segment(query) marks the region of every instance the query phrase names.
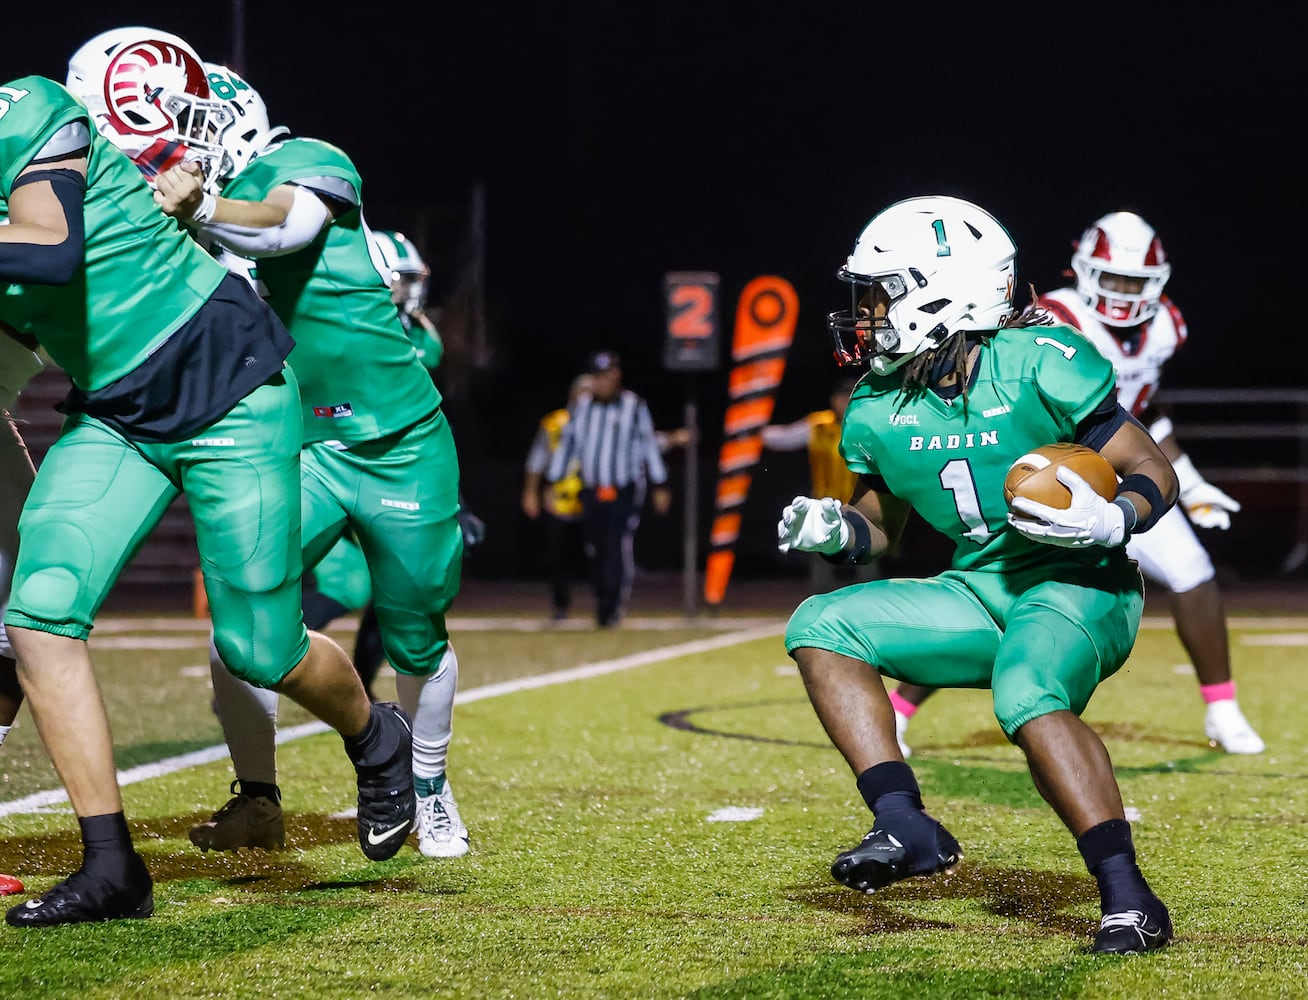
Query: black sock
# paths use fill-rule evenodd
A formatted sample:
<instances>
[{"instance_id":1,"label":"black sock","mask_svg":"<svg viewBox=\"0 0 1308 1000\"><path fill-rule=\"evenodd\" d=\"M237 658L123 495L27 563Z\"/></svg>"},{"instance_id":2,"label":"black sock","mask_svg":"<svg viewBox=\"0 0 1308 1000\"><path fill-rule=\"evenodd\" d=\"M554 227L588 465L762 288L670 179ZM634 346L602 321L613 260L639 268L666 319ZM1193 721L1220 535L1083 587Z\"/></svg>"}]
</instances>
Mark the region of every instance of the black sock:
<instances>
[{"instance_id":1,"label":"black sock","mask_svg":"<svg viewBox=\"0 0 1308 1000\"><path fill-rule=\"evenodd\" d=\"M280 806L281 796L279 786L274 783L268 783L248 781L241 779L239 783L241 793L250 797L262 797L267 798Z\"/></svg>"},{"instance_id":2,"label":"black sock","mask_svg":"<svg viewBox=\"0 0 1308 1000\"><path fill-rule=\"evenodd\" d=\"M876 814L891 810L923 810L919 786L909 765L900 761L887 761L869 768L857 777L857 786L868 807Z\"/></svg>"},{"instance_id":3,"label":"black sock","mask_svg":"<svg viewBox=\"0 0 1308 1000\"><path fill-rule=\"evenodd\" d=\"M364 729L354 736L342 736L346 750L352 761L359 762L364 758L374 749L379 737L381 728L376 710L372 709Z\"/></svg>"},{"instance_id":4,"label":"black sock","mask_svg":"<svg viewBox=\"0 0 1308 1000\"><path fill-rule=\"evenodd\" d=\"M360 733L352 737L342 737L346 750L352 762L357 766L379 766L391 760L400 749L400 738L392 731L382 725L381 713L390 710L378 707L378 703L372 703L368 722Z\"/></svg>"},{"instance_id":5,"label":"black sock","mask_svg":"<svg viewBox=\"0 0 1308 1000\"><path fill-rule=\"evenodd\" d=\"M1091 874L1097 879L1101 901L1101 912L1107 914L1130 909L1149 909L1156 898L1137 865L1129 822L1121 819L1113 819L1098 824L1077 837L1077 846Z\"/></svg>"},{"instance_id":6,"label":"black sock","mask_svg":"<svg viewBox=\"0 0 1308 1000\"><path fill-rule=\"evenodd\" d=\"M84 850L82 872L113 883L121 883L129 880L138 873L141 863L134 850L129 829L123 812L78 818Z\"/></svg>"}]
</instances>

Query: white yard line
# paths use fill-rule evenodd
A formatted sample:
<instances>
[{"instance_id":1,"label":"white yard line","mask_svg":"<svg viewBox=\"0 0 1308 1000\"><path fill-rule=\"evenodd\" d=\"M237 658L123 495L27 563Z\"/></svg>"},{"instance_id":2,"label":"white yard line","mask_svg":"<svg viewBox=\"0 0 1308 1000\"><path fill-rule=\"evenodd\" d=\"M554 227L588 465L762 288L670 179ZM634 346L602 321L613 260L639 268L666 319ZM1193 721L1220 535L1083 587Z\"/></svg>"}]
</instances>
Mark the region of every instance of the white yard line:
<instances>
[{"instance_id":1,"label":"white yard line","mask_svg":"<svg viewBox=\"0 0 1308 1000\"><path fill-rule=\"evenodd\" d=\"M593 620L581 616L556 623L539 617L480 616L476 617L453 617L447 620L449 632L470 631L478 632L493 631L546 632L591 631L595 628ZM633 630L674 630L678 629L739 630L776 623L779 628L789 616L780 612L774 616L726 617L699 617L655 616L626 618L622 625ZM179 632L208 636L209 622L203 619L141 617L135 618L114 617L96 624L91 643L95 643L95 636L145 632ZM1308 630L1308 618L1301 616L1264 616L1228 615L1228 627L1251 630ZM1174 620L1169 616L1145 616L1140 627L1151 630L1174 629ZM342 617L331 624L330 631L349 631L358 627L358 617Z\"/></svg>"},{"instance_id":2,"label":"white yard line","mask_svg":"<svg viewBox=\"0 0 1308 1000\"><path fill-rule=\"evenodd\" d=\"M735 626L737 630L711 637L540 675L525 677L457 692L456 705L609 674L683 656L720 649L748 641L782 634L786 623L779 618L701 619L667 618L638 620L661 623L664 628L725 628ZM125 786L227 758L226 745L218 745L118 772L119 785ZM97 626L99 634L138 631L195 632L207 636L208 622L200 620L169 618L112 618ZM538 618L488 618L450 619L450 630L487 631L499 628L521 631L550 631L559 628ZM10 802L0 802L0 817L39 811L68 802L63 789L38 792ZM1283 630L1308 629L1308 619L1301 617L1272 617L1240 616L1227 619L1232 630ZM315 721L278 731L278 744L327 731L325 724ZM1141 627L1153 630L1175 628L1171 617L1145 617ZM142 637L133 642L145 647L152 641ZM128 645L123 639L110 640L114 646ZM590 622L578 618L579 627L590 628ZM630 627L639 627L636 620L627 620ZM341 619L339 625L348 626L351 620Z\"/></svg>"},{"instance_id":3,"label":"white yard line","mask_svg":"<svg viewBox=\"0 0 1308 1000\"><path fill-rule=\"evenodd\" d=\"M684 656L713 651L746 642L781 635L784 631L784 622L775 621L722 635L641 652L618 658L539 675L525 677L458 692L455 699L456 705L559 684L601 676ZM226 745L217 745L118 772L118 784L125 786L227 758ZM68 802L67 793L60 789L38 792L13 801L0 803L0 816L38 812ZM328 731L325 724L315 721L278 731L277 744Z\"/></svg>"}]
</instances>

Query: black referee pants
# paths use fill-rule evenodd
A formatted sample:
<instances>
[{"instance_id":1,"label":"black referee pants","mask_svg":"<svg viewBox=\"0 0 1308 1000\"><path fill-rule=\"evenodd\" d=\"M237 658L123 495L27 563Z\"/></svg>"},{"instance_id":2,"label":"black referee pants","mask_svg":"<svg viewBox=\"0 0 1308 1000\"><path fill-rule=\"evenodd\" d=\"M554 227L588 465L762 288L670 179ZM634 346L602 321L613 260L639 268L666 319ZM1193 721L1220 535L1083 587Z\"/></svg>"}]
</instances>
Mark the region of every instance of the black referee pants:
<instances>
[{"instance_id":1,"label":"black referee pants","mask_svg":"<svg viewBox=\"0 0 1308 1000\"><path fill-rule=\"evenodd\" d=\"M597 622L602 628L616 624L623 610L622 605L629 591L634 570L632 542L638 519L635 485L630 485L616 490L616 495L606 498L603 491L587 488L581 492L583 536L590 563L592 581L597 603L596 610Z\"/></svg>"}]
</instances>

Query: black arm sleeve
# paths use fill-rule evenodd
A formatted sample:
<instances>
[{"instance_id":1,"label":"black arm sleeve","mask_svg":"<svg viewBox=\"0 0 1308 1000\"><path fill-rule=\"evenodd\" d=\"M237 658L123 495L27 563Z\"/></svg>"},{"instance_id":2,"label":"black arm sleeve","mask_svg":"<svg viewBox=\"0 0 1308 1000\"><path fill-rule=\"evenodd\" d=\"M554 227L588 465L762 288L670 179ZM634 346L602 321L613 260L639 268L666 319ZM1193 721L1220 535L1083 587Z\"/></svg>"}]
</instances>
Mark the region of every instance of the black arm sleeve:
<instances>
[{"instance_id":1,"label":"black arm sleeve","mask_svg":"<svg viewBox=\"0 0 1308 1000\"><path fill-rule=\"evenodd\" d=\"M1098 452L1113 436L1122 425L1135 419L1117 402L1116 392L1109 394L1096 409L1082 420L1076 428L1075 442Z\"/></svg>"},{"instance_id":2,"label":"black arm sleeve","mask_svg":"<svg viewBox=\"0 0 1308 1000\"><path fill-rule=\"evenodd\" d=\"M86 181L78 171L64 169L31 171L19 177L13 186L14 190L26 184L42 181L49 182L62 207L68 234L63 242L52 245L0 242L0 280L15 284L62 285L70 281L83 261L85 240L83 203Z\"/></svg>"}]
</instances>

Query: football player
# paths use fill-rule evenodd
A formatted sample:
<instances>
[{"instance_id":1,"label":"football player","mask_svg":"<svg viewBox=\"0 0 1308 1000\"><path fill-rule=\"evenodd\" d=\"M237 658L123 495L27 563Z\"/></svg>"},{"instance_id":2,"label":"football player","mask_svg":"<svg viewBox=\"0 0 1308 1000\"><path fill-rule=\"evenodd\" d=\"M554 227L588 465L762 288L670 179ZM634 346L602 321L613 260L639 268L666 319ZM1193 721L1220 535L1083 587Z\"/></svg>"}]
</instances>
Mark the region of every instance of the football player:
<instances>
[{"instance_id":1,"label":"football player","mask_svg":"<svg viewBox=\"0 0 1308 1000\"><path fill-rule=\"evenodd\" d=\"M367 564L352 534L343 537L313 569L315 587L305 591L306 624L318 620L323 625L353 609L362 609L352 658L371 698L375 680L386 658L368 577ZM391 296L420 361L434 376L445 352L442 338L426 311L429 269L414 245L402 233L386 230L369 230L376 261L380 259L379 271L390 280ZM469 509L460 494L458 518L466 551L485 540L485 523ZM230 72L218 66L219 74Z\"/></svg>"},{"instance_id":2,"label":"football player","mask_svg":"<svg viewBox=\"0 0 1308 1000\"><path fill-rule=\"evenodd\" d=\"M30 75L0 87L0 217L0 282L13 285L0 299L0 321L41 347L72 381L61 434L44 459L21 514L21 537L5 624L25 698L78 818L84 846L83 865L70 877L5 914L11 926L30 927L151 915L153 880L131 840L114 771L111 734L85 643L99 608L128 559L177 494L187 494L219 648L234 670L251 682L285 692L342 733L359 777L360 844L376 855L369 838L412 825L411 742L403 713L379 710L369 702L345 654L332 641L304 629L299 603L299 394L285 358L293 345L283 325L244 281L230 276L155 207L147 184L133 164L95 130L89 110L58 83ZM125 70L125 86L140 88L147 103L161 98L141 60ZM171 63L195 57L159 41L150 56Z\"/></svg>"},{"instance_id":3,"label":"football player","mask_svg":"<svg viewBox=\"0 0 1308 1000\"><path fill-rule=\"evenodd\" d=\"M13 653L2 620L7 607L13 568L18 546L18 520L34 476L34 469L22 437L8 412L26 382L45 366L33 342L20 340L12 329L0 322L0 482L5 483L0 495L0 747L4 744L21 706L23 697ZM23 892L23 884L12 876L0 874L0 896Z\"/></svg>"},{"instance_id":4,"label":"football player","mask_svg":"<svg viewBox=\"0 0 1308 1000\"><path fill-rule=\"evenodd\" d=\"M1187 327L1180 311L1163 291L1172 270L1155 230L1134 212L1116 212L1099 219L1082 234L1071 261L1077 284L1042 295L1040 303L1057 321L1073 327L1115 366L1122 405L1145 424L1175 469L1180 486L1179 503L1148 533L1131 537L1126 553L1138 562L1145 576L1168 590L1179 639L1193 662L1202 698L1206 704L1204 731L1211 744L1233 754L1259 754L1265 745L1238 706L1231 669L1226 618L1211 559L1191 526L1226 530L1241 504L1206 481L1177 443L1171 420L1152 403L1166 364L1186 340ZM892 695L902 741L909 721L929 692L905 684Z\"/></svg>"},{"instance_id":5,"label":"football player","mask_svg":"<svg viewBox=\"0 0 1308 1000\"><path fill-rule=\"evenodd\" d=\"M303 540L305 565L312 566L349 530L368 560L375 613L388 660L397 671L397 692L413 719L413 781L418 797L418 850L428 857L456 857L468 852L468 833L445 774L458 669L444 619L459 589L464 542L459 520L459 470L454 441L431 376L417 358L374 257L361 207L361 179L351 159L337 147L316 139L272 136L263 100L247 81L219 67L210 67L210 92L228 95L237 123L259 121L256 129L229 128L221 138L233 165L217 196L206 189L204 172L185 162L156 176L156 203L226 253L254 261L269 302L297 343L291 359L303 397ZM274 762L274 699L217 671L214 676L216 700L232 752L240 793L190 835L203 850L263 846L279 836L283 825Z\"/></svg>"},{"instance_id":6,"label":"football player","mask_svg":"<svg viewBox=\"0 0 1308 1000\"><path fill-rule=\"evenodd\" d=\"M1040 310L1018 313L1011 307L1016 248L1004 227L983 209L957 198L913 198L883 209L864 228L839 276L854 288L852 309L829 317L840 361L870 363L844 414L840 451L859 479L851 499L797 497L781 514L779 548L821 552L838 562L866 562L894 544L910 507L956 544L951 569L930 579L874 581L806 599L790 618L785 641L824 729L850 766L875 822L861 844L837 856L831 874L848 887L870 892L904 878L950 870L962 858L958 842L925 810L917 780L899 750L883 676L933 687L989 688L1002 731L1023 751L1036 788L1067 826L1099 887L1102 918L1093 946L1096 953L1130 953L1160 948L1173 936L1169 915L1138 869L1130 830L1106 747L1080 716L1098 684L1120 668L1133 646L1143 606L1143 581L1124 548L1127 539L1152 527L1174 503L1178 486L1171 466L1147 431L1117 403L1113 366L1068 329L1050 326ZM1031 449L1057 441L1074 441L1099 451L1122 477L1116 498L1106 500L1071 470L1058 471L1073 500L1065 511L1017 498L1009 511L1001 488L1011 461Z\"/></svg>"},{"instance_id":7,"label":"football player","mask_svg":"<svg viewBox=\"0 0 1308 1000\"><path fill-rule=\"evenodd\" d=\"M20 339L12 329L0 322L0 481L6 485L0 496L0 746L5 742L22 702L22 691L17 679L16 666L2 619L8 603L13 568L17 553L19 516L34 477L34 469L22 437L8 412L22 388L44 366L33 341Z\"/></svg>"},{"instance_id":8,"label":"football player","mask_svg":"<svg viewBox=\"0 0 1308 1000\"><path fill-rule=\"evenodd\" d=\"M401 321L424 366L433 371L439 366L444 354L444 344L438 330L426 311L427 297L430 269L412 242L403 233L387 230L372 230L373 247L381 259L380 270L388 277L393 301L399 311Z\"/></svg>"}]
</instances>

